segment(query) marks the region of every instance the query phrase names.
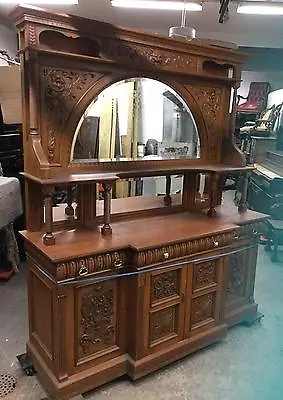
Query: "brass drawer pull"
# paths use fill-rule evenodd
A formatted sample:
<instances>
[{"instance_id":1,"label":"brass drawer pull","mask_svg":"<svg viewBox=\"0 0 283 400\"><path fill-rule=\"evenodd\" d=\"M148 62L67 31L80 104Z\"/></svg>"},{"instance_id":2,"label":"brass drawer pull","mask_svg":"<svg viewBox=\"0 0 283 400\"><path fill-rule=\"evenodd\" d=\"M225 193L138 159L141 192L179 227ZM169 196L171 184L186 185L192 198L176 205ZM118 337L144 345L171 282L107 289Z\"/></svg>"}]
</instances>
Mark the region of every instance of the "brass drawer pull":
<instances>
[{"instance_id":1,"label":"brass drawer pull","mask_svg":"<svg viewBox=\"0 0 283 400\"><path fill-rule=\"evenodd\" d=\"M119 258L115 260L114 262L114 266L115 270L117 268L119 268L123 266L123 262L122 259Z\"/></svg>"},{"instance_id":2,"label":"brass drawer pull","mask_svg":"<svg viewBox=\"0 0 283 400\"><path fill-rule=\"evenodd\" d=\"M235 233L234 234L234 239L237 240L240 238L239 234Z\"/></svg>"},{"instance_id":3,"label":"brass drawer pull","mask_svg":"<svg viewBox=\"0 0 283 400\"><path fill-rule=\"evenodd\" d=\"M219 246L219 242L217 241L213 241L213 245L214 247L218 247Z\"/></svg>"},{"instance_id":4,"label":"brass drawer pull","mask_svg":"<svg viewBox=\"0 0 283 400\"><path fill-rule=\"evenodd\" d=\"M162 257L162 260L165 261L169 259L169 253L167 252L165 252Z\"/></svg>"},{"instance_id":5,"label":"brass drawer pull","mask_svg":"<svg viewBox=\"0 0 283 400\"><path fill-rule=\"evenodd\" d=\"M89 272L87 267L86 266L82 266L79 270L79 276L83 276L88 274L88 272Z\"/></svg>"}]
</instances>

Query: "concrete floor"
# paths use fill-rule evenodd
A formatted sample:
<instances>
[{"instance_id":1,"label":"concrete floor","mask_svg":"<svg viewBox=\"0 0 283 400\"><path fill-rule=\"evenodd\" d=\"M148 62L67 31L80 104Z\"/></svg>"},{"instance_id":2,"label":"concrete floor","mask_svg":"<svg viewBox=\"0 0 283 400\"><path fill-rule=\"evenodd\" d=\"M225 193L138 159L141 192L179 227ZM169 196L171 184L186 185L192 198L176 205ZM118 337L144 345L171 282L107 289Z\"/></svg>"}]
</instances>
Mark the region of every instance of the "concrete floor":
<instances>
[{"instance_id":1,"label":"concrete floor","mask_svg":"<svg viewBox=\"0 0 283 400\"><path fill-rule=\"evenodd\" d=\"M256 290L255 297L261 311L266 315L262 322L251 327L238 326L230 330L226 339L221 342L173 364L134 383L130 381L125 377L84 395L84 399L107 400L242 400L283 400L283 255L281 251L279 263L271 263L269 257L260 245L256 283ZM14 276L8 283L0 285L0 374L10 373L17 377L18 382L14 393L4 398L8 400L39 400L45 397L45 393L36 377L28 377L22 372L15 356L24 352L27 335L27 308L25 270L23 266L19 275Z\"/></svg>"}]
</instances>

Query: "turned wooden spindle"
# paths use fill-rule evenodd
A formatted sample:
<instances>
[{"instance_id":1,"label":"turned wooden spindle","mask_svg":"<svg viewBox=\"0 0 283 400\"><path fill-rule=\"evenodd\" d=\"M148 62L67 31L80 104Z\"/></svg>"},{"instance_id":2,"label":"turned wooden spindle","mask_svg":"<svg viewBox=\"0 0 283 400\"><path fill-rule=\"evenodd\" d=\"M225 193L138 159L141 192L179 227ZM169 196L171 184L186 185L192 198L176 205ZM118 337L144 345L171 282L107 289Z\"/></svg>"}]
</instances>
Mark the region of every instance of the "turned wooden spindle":
<instances>
[{"instance_id":1,"label":"turned wooden spindle","mask_svg":"<svg viewBox=\"0 0 283 400\"><path fill-rule=\"evenodd\" d=\"M209 217L213 217L217 215L217 213L215 207L217 206L218 202L218 187L219 175L216 173L212 173L211 178L210 203L210 207L208 211L207 210L207 214Z\"/></svg>"},{"instance_id":2,"label":"turned wooden spindle","mask_svg":"<svg viewBox=\"0 0 283 400\"><path fill-rule=\"evenodd\" d=\"M69 217L74 217L75 211L74 213L74 209L72 205L73 199L73 195L72 186L68 186L67 189L67 205L65 209L65 214Z\"/></svg>"},{"instance_id":3,"label":"turned wooden spindle","mask_svg":"<svg viewBox=\"0 0 283 400\"><path fill-rule=\"evenodd\" d=\"M53 206L53 201L52 197L54 193L54 188L49 188L44 191L44 198L45 218L45 233L43 236L43 243L46 245L54 245L55 243L55 238L52 232L53 222L53 211L52 204Z\"/></svg>"},{"instance_id":4,"label":"turned wooden spindle","mask_svg":"<svg viewBox=\"0 0 283 400\"><path fill-rule=\"evenodd\" d=\"M246 212L247 210L247 192L249 179L250 173L248 172L244 172L242 175L242 183L241 198L239 203L238 210L241 213Z\"/></svg>"},{"instance_id":5,"label":"turned wooden spindle","mask_svg":"<svg viewBox=\"0 0 283 400\"><path fill-rule=\"evenodd\" d=\"M164 197L164 203L166 206L170 206L172 202L171 193L171 175L167 175L166 178L166 193Z\"/></svg>"},{"instance_id":6,"label":"turned wooden spindle","mask_svg":"<svg viewBox=\"0 0 283 400\"><path fill-rule=\"evenodd\" d=\"M111 204L111 190L112 188L110 184L104 183L103 182L103 186L104 206L104 224L102 228L101 229L101 233L104 235L111 235L112 233L112 229L110 225Z\"/></svg>"}]
</instances>

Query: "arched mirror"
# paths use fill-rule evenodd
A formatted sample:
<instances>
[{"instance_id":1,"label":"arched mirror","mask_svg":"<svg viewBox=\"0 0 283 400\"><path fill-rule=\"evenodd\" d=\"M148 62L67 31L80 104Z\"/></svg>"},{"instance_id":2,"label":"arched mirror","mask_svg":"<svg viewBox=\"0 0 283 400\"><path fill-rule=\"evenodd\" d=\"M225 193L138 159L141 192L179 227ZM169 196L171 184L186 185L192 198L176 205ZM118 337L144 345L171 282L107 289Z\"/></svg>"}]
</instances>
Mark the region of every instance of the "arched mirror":
<instances>
[{"instance_id":1,"label":"arched mirror","mask_svg":"<svg viewBox=\"0 0 283 400\"><path fill-rule=\"evenodd\" d=\"M192 159L200 157L200 144L198 130L192 114L184 100L169 86L159 81L147 78L131 78L113 84L101 92L91 103L85 111L77 127L72 144L71 161L117 161L159 159Z\"/></svg>"}]
</instances>

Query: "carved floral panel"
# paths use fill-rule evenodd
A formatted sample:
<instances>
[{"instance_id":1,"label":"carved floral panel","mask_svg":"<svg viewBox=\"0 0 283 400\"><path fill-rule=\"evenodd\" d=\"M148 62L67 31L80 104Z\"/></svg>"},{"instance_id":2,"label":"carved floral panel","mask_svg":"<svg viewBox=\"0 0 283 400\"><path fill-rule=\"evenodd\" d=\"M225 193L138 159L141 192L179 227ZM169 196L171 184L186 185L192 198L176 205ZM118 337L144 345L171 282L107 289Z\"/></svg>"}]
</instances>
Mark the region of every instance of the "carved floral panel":
<instances>
[{"instance_id":1,"label":"carved floral panel","mask_svg":"<svg viewBox=\"0 0 283 400\"><path fill-rule=\"evenodd\" d=\"M179 276L180 270L174 270L176 271L171 271L156 275L151 277L151 302L155 302L175 295L179 295Z\"/></svg>"},{"instance_id":2,"label":"carved floral panel","mask_svg":"<svg viewBox=\"0 0 283 400\"><path fill-rule=\"evenodd\" d=\"M82 358L104 350L116 344L117 335L116 322L116 310L117 306L116 291L116 282L110 281L95 284L87 287L78 289L78 295L79 299L78 304L78 316L77 320L78 328L79 358Z\"/></svg>"},{"instance_id":3,"label":"carved floral panel","mask_svg":"<svg viewBox=\"0 0 283 400\"><path fill-rule=\"evenodd\" d=\"M56 141L60 135L64 132L65 127L73 109L80 99L101 75L95 73L83 71L78 71L64 68L62 69L51 67L42 67L40 71L41 103L41 125L42 123L41 129L43 133L43 137L47 137L47 142L48 158L50 162L54 162L56 157Z\"/></svg>"},{"instance_id":4,"label":"carved floral panel","mask_svg":"<svg viewBox=\"0 0 283 400\"><path fill-rule=\"evenodd\" d=\"M150 343L160 339L165 338L169 335L176 333L177 328L176 325L176 306L172 306L158 311L152 312L150 318Z\"/></svg>"},{"instance_id":5,"label":"carved floral panel","mask_svg":"<svg viewBox=\"0 0 283 400\"><path fill-rule=\"evenodd\" d=\"M221 102L222 92L221 88L216 87L200 86L195 87L193 86L188 87L188 88L201 110L209 137L211 138L209 145L212 151L215 151L218 142L219 126L219 121L221 118Z\"/></svg>"},{"instance_id":6,"label":"carved floral panel","mask_svg":"<svg viewBox=\"0 0 283 400\"><path fill-rule=\"evenodd\" d=\"M216 261L207 261L209 262L204 262L197 264L194 265L193 280L193 288L194 290L206 287L217 282L217 265Z\"/></svg>"},{"instance_id":7,"label":"carved floral panel","mask_svg":"<svg viewBox=\"0 0 283 400\"><path fill-rule=\"evenodd\" d=\"M215 318L215 308L216 294L214 291L213 293L209 293L198 297L193 299L191 305L191 327L193 327L198 324Z\"/></svg>"},{"instance_id":8,"label":"carved floral panel","mask_svg":"<svg viewBox=\"0 0 283 400\"><path fill-rule=\"evenodd\" d=\"M245 288L245 253L237 253L230 256L229 268L228 273L228 281L227 290L228 300L236 297L240 297L244 296Z\"/></svg>"}]
</instances>

